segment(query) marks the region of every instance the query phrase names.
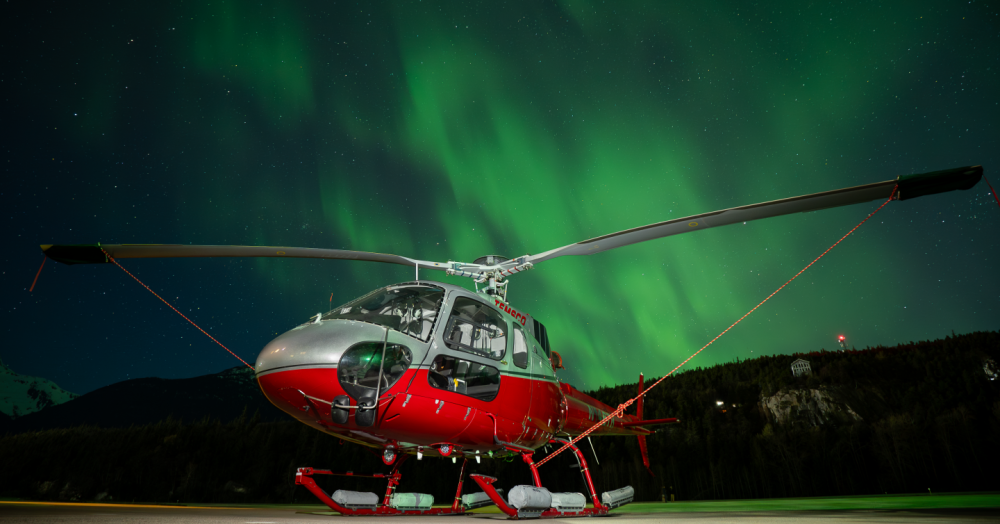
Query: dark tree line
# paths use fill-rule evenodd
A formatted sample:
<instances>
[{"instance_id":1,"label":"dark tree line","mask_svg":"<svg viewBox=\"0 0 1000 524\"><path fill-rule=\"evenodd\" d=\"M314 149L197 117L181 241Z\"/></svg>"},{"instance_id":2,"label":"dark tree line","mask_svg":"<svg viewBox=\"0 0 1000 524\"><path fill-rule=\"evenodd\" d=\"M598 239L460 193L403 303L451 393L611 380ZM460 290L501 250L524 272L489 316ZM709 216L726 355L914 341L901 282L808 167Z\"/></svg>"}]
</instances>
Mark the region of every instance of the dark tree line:
<instances>
[{"instance_id":1,"label":"dark tree line","mask_svg":"<svg viewBox=\"0 0 1000 524\"><path fill-rule=\"evenodd\" d=\"M646 396L646 418L679 417L683 422L649 438L655 481L634 459L639 449L634 439L594 439L599 451L616 470L605 475L611 483L632 483L645 500L658 499L660 486L672 487L680 500L843 495L938 491L996 490L1000 485L996 472L1000 462L996 450L1000 441L1000 381L991 381L983 367L987 360L1000 361L1000 332L983 332L932 341L866 349L764 357L685 372L668 379ZM801 423L780 424L768 419L760 397L795 389L819 389L848 405L862 417L862 421L836 420L815 427ZM634 384L598 390L595 396L614 406L635 395ZM795 379L790 364L799 357L810 361L813 374ZM718 400L724 401L726 412L715 408Z\"/></svg>"},{"instance_id":2,"label":"dark tree line","mask_svg":"<svg viewBox=\"0 0 1000 524\"><path fill-rule=\"evenodd\" d=\"M661 488L682 500L842 495L909 492L997 490L1000 440L1000 381L991 381L982 366L988 358L1000 363L1000 332L985 332L884 348L765 357L688 371L667 379L646 396L646 418L679 417L682 421L648 437L654 478L643 467L635 437L605 437L592 439L600 465L594 461L587 441L582 442L599 492L632 484L639 500L660 500ZM360 473L387 471L376 454L359 446L344 443L296 422L263 422L249 414L229 423L206 420L191 424L169 419L156 424L127 428L79 427L0 436L0 495L28 498L165 502L316 502L309 493L293 484L295 467L308 466ZM793 421L779 423L767 414L760 399L782 391L817 389L850 406L863 419L835 418L817 426ZM433 493L440 504L453 498L460 466L444 459L409 460L402 467L402 490ZM543 484L556 491L584 491L581 479L568 452L542 468ZM527 468L520 460L487 459L478 465L470 460L469 471L497 476L502 487L531 483ZM323 487L383 492L384 481L361 478L319 478ZM614 407L635 395L636 384L603 388L591 394ZM811 361L812 375L795 379L789 367L797 357ZM465 492L479 491L467 478Z\"/></svg>"}]
</instances>

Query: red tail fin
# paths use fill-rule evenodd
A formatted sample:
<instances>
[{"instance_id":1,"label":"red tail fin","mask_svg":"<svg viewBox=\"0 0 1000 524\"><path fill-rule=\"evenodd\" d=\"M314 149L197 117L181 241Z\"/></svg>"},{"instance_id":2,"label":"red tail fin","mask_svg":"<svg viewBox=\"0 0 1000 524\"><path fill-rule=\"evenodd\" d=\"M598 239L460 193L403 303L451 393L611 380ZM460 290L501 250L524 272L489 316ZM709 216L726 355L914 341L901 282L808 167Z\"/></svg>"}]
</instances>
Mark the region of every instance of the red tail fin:
<instances>
[{"instance_id":1,"label":"red tail fin","mask_svg":"<svg viewBox=\"0 0 1000 524\"><path fill-rule=\"evenodd\" d=\"M640 421L643 417L643 404L644 396L641 395L644 390L644 377L642 373L640 375L638 385L638 393L639 395L637 403L637 416Z\"/></svg>"},{"instance_id":2,"label":"red tail fin","mask_svg":"<svg viewBox=\"0 0 1000 524\"><path fill-rule=\"evenodd\" d=\"M651 476L655 476L650 467L650 463L645 435L638 435L639 445L642 458L644 464ZM644 391L644 377L642 373L640 375L638 385L638 390L637 411L636 415L639 420L643 420L643 406L644 396L640 394Z\"/></svg>"}]
</instances>

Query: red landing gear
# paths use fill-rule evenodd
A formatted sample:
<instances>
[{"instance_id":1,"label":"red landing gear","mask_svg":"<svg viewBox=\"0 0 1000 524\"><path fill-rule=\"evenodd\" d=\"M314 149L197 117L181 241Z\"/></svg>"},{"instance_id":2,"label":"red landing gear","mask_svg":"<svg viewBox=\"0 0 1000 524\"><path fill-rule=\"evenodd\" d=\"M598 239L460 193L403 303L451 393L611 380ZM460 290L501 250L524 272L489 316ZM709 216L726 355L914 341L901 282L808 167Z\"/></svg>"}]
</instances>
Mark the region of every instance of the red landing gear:
<instances>
[{"instance_id":1,"label":"red landing gear","mask_svg":"<svg viewBox=\"0 0 1000 524\"><path fill-rule=\"evenodd\" d=\"M395 463L389 474L360 475L308 468L298 468L295 483L304 486L331 509L345 515L439 515L462 514L469 510L493 503L503 512L513 519L591 516L607 514L610 510L632 501L634 490L630 487L604 493L598 498L584 455L575 445L571 445L593 505L588 509L585 495L578 493L552 493L542 487L537 468L532 459L532 449L507 447L509 451L518 452L531 469L534 486L517 486L509 492L508 501L493 485L497 478L477 474L469 475L482 488L483 493L461 496L467 459L463 461L455 497L450 507L432 508L433 498L429 495L410 493L394 493L401 476L397 469L407 456L403 455ZM376 494L339 490L330 495L317 485L312 477L317 474L384 478L388 480L388 486L380 504ZM551 443L568 444L564 439L550 439Z\"/></svg>"},{"instance_id":2,"label":"red landing gear","mask_svg":"<svg viewBox=\"0 0 1000 524\"><path fill-rule=\"evenodd\" d=\"M450 507L432 509L433 497L422 494L394 493L401 477L398 471L399 466L408 456L403 454L395 463L390 474L355 475L351 472L345 473L335 473L329 470L321 470L308 467L297 469L295 484L304 486L331 509L345 515L435 515L462 514L467 509L462 503L461 496L464 474L467 461L463 461L455 499ZM370 493L351 492L338 490L331 496L318 486L312 476L316 474L381 478L388 478L388 485L382 503L378 503L377 495Z\"/></svg>"},{"instance_id":3,"label":"red landing gear","mask_svg":"<svg viewBox=\"0 0 1000 524\"><path fill-rule=\"evenodd\" d=\"M570 445L576 456L580 470L594 506L587 509L585 499L579 493L550 493L542 487L537 468L533 461L531 452L520 450L522 458L530 467L535 488L528 486L519 486L511 490L509 505L492 485L497 479L489 476L474 474L470 476L500 509L504 513L514 519L588 516L605 515L612 509L632 501L634 491L629 487L604 493L601 500L597 495L583 453L574 445ZM550 439L551 443L570 444L562 439Z\"/></svg>"}]
</instances>

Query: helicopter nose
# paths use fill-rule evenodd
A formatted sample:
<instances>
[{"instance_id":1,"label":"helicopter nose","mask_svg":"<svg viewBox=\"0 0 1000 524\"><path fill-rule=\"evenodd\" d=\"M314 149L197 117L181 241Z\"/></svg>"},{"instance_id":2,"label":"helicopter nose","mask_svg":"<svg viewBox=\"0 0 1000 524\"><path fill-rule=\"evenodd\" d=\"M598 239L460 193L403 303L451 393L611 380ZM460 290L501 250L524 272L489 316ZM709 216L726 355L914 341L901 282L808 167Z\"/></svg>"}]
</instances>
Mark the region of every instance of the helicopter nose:
<instances>
[{"instance_id":1,"label":"helicopter nose","mask_svg":"<svg viewBox=\"0 0 1000 524\"><path fill-rule=\"evenodd\" d=\"M344 405L374 403L376 398L389 393L393 386L405 388L410 382L401 379L406 372L413 373L410 367L414 359L414 353L398 339L406 336L371 323L336 319L301 325L279 336L266 345L257 358L256 377L261 390L272 404L303 422L328 427L332 424L345 425L351 417L357 418L345 409L333 409L334 402L343 402ZM369 427L373 422L370 417L356 421L358 425ZM367 411L365 415L373 415L375 411Z\"/></svg>"},{"instance_id":2,"label":"helicopter nose","mask_svg":"<svg viewBox=\"0 0 1000 524\"><path fill-rule=\"evenodd\" d=\"M258 377L277 371L308 368L335 368L345 350L357 342L382 339L384 332L377 326L363 323L334 320L317 323L309 323L298 326L279 336L267 344L259 354L256 361L256 370Z\"/></svg>"}]
</instances>

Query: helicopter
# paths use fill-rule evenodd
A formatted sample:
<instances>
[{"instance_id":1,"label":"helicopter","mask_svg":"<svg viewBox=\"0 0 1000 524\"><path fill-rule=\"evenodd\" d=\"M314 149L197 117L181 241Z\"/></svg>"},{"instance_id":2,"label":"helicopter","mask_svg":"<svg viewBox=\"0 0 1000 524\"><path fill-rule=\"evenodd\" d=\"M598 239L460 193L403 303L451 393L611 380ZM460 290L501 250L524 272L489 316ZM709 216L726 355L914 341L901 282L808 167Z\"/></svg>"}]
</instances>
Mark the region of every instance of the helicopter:
<instances>
[{"instance_id":1,"label":"helicopter","mask_svg":"<svg viewBox=\"0 0 1000 524\"><path fill-rule=\"evenodd\" d=\"M269 401L298 421L343 440L378 450L390 473L371 475L389 480L385 495L339 490L330 495L316 484L313 475L335 475L334 471L304 467L297 470L295 479L335 511L348 515L457 514L494 503L510 518L565 517L601 515L632 500L635 491L629 486L597 495L584 455L571 439L587 433L597 436L637 436L644 465L650 467L645 438L654 426L679 422L676 418L643 420L643 378L640 374L636 413L609 417L616 410L559 379L557 371L564 368L561 354L551 348L545 324L507 299L510 277L558 257L594 254L663 237L764 218L880 200L903 200L975 186L982 177L982 165L902 176L892 180L726 209L619 231L539 253L511 258L489 254L470 263L426 261L397 255L346 250L287 247L136 244L41 245L46 257L65 264L117 263L117 259L167 257L265 257L341 259L398 264L415 268L415 280L381 287L350 302L314 316L265 344L253 366L259 387ZM400 480L399 465L410 456L463 459L457 490L452 506L434 507L431 495L395 492ZM563 444L573 451L588 493L551 493L543 487L532 455L547 444ZM470 474L482 493L462 494L467 461L519 456L531 470L533 486L515 486L505 499L492 476ZM473 279L472 289L420 278L421 268Z\"/></svg>"}]
</instances>

